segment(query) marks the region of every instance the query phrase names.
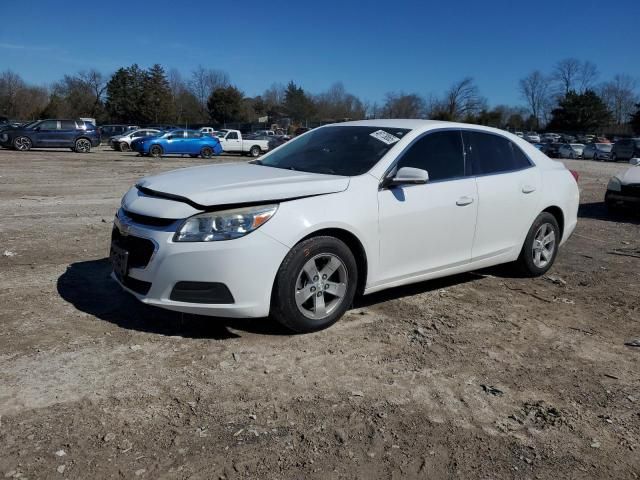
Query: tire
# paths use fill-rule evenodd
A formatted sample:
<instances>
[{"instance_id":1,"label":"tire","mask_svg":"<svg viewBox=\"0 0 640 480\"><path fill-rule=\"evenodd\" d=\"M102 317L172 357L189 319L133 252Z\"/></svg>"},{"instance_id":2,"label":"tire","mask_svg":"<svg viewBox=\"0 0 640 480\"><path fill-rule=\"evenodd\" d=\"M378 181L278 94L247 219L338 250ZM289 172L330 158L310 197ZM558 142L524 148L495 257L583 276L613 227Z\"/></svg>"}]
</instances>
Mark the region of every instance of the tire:
<instances>
[{"instance_id":1,"label":"tire","mask_svg":"<svg viewBox=\"0 0 640 480\"><path fill-rule=\"evenodd\" d=\"M27 151L31 149L32 148L32 144L31 140L27 137L23 136L19 136L14 139L13 144L14 148L19 151Z\"/></svg>"},{"instance_id":2,"label":"tire","mask_svg":"<svg viewBox=\"0 0 640 480\"><path fill-rule=\"evenodd\" d=\"M200 156L203 158L208 159L212 157L213 155L213 151L211 147L204 147L201 149Z\"/></svg>"},{"instance_id":3,"label":"tire","mask_svg":"<svg viewBox=\"0 0 640 480\"><path fill-rule=\"evenodd\" d=\"M611 157L611 161L613 162L617 162L617 157L615 153L612 153Z\"/></svg>"},{"instance_id":4,"label":"tire","mask_svg":"<svg viewBox=\"0 0 640 480\"><path fill-rule=\"evenodd\" d=\"M80 138L75 141L74 147L74 151L78 153L89 153L91 149L91 143L88 139L84 138Z\"/></svg>"},{"instance_id":5,"label":"tire","mask_svg":"<svg viewBox=\"0 0 640 480\"><path fill-rule=\"evenodd\" d=\"M290 251L283 261L276 276L272 295L271 310L271 317L287 328L298 333L307 333L325 329L339 320L353 302L358 281L358 272L354 255L344 242L332 236L317 236L301 242Z\"/></svg>"},{"instance_id":6,"label":"tire","mask_svg":"<svg viewBox=\"0 0 640 480\"><path fill-rule=\"evenodd\" d=\"M251 147L251 148L249 151L249 155L254 158L259 156L261 154L261 150L259 146L255 145Z\"/></svg>"},{"instance_id":7,"label":"tire","mask_svg":"<svg viewBox=\"0 0 640 480\"><path fill-rule=\"evenodd\" d=\"M526 276L533 277L540 276L547 272L553 264L557 255L558 249L558 245L561 239L560 235L560 231L557 220L553 215L547 212L542 212L533 223L527 235L519 257L516 263L519 270ZM542 238L549 239L552 232L553 236L550 242L546 244L537 242Z\"/></svg>"},{"instance_id":8,"label":"tire","mask_svg":"<svg viewBox=\"0 0 640 480\"><path fill-rule=\"evenodd\" d=\"M127 152L131 150L130 145L126 142L120 142L119 146L119 150L123 152Z\"/></svg>"},{"instance_id":9,"label":"tire","mask_svg":"<svg viewBox=\"0 0 640 480\"><path fill-rule=\"evenodd\" d=\"M154 145L150 147L149 154L151 157L158 158L162 157L163 151L162 147L159 145Z\"/></svg>"},{"instance_id":10,"label":"tire","mask_svg":"<svg viewBox=\"0 0 640 480\"><path fill-rule=\"evenodd\" d=\"M611 199L610 194L607 190L604 201L607 209L610 213L619 213L621 209L619 205Z\"/></svg>"}]
</instances>

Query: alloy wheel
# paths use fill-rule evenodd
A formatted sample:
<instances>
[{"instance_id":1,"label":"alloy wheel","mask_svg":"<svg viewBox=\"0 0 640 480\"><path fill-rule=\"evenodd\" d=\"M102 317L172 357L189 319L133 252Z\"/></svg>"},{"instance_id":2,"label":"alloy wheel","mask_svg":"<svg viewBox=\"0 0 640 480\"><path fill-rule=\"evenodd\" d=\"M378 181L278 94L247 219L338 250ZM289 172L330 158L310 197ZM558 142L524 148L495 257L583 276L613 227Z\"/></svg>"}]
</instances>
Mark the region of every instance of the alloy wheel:
<instances>
[{"instance_id":1,"label":"alloy wheel","mask_svg":"<svg viewBox=\"0 0 640 480\"><path fill-rule=\"evenodd\" d=\"M552 225L548 223L544 223L538 229L534 237L532 249L533 261L534 265L539 268L545 268L553 258L556 245L555 231Z\"/></svg>"},{"instance_id":2,"label":"alloy wheel","mask_svg":"<svg viewBox=\"0 0 640 480\"><path fill-rule=\"evenodd\" d=\"M91 147L91 143L86 139L79 139L76 141L75 148L76 152L83 153L87 153L90 151Z\"/></svg>"},{"instance_id":3,"label":"alloy wheel","mask_svg":"<svg viewBox=\"0 0 640 480\"><path fill-rule=\"evenodd\" d=\"M347 291L348 281L347 270L342 260L338 256L327 253L316 255L305 263L297 278L295 289L295 299L298 309L305 317L315 320L321 320L330 316L343 301Z\"/></svg>"},{"instance_id":4,"label":"alloy wheel","mask_svg":"<svg viewBox=\"0 0 640 480\"><path fill-rule=\"evenodd\" d=\"M30 149L32 145L32 143L30 139L26 137L19 137L14 140L14 145L17 150L22 151L26 151Z\"/></svg>"},{"instance_id":5,"label":"alloy wheel","mask_svg":"<svg viewBox=\"0 0 640 480\"><path fill-rule=\"evenodd\" d=\"M204 147L201 151L201 154L202 158L211 158L213 154L213 153L212 149L208 147Z\"/></svg>"}]
</instances>

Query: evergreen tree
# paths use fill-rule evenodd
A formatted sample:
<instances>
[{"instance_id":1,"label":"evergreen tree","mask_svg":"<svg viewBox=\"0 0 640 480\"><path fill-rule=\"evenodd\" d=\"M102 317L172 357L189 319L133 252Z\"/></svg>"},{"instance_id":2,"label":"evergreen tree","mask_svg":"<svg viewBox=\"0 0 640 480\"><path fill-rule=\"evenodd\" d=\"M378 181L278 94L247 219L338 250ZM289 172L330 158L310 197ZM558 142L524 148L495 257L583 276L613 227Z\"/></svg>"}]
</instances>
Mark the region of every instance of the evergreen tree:
<instances>
[{"instance_id":1,"label":"evergreen tree","mask_svg":"<svg viewBox=\"0 0 640 480\"><path fill-rule=\"evenodd\" d=\"M611 114L602 100L593 90L587 90L581 94L571 91L559 102L559 106L552 111L552 119L548 126L549 130L554 130L578 132L593 132L607 125L611 120Z\"/></svg>"},{"instance_id":2,"label":"evergreen tree","mask_svg":"<svg viewBox=\"0 0 640 480\"><path fill-rule=\"evenodd\" d=\"M139 123L162 123L170 121L172 113L172 96L170 87L163 68L160 64L155 64L145 72L142 84L142 95L139 114Z\"/></svg>"},{"instance_id":3,"label":"evergreen tree","mask_svg":"<svg viewBox=\"0 0 640 480\"><path fill-rule=\"evenodd\" d=\"M298 86L292 81L290 81L285 91L284 100L284 107L288 114L294 122L298 122L309 119L314 115L315 109L313 102L306 94L302 88Z\"/></svg>"},{"instance_id":4,"label":"evergreen tree","mask_svg":"<svg viewBox=\"0 0 640 480\"><path fill-rule=\"evenodd\" d=\"M213 123L223 124L228 122L243 121L241 113L243 109L243 101L244 95L240 90L233 86L228 86L215 89L210 96L207 102L208 112Z\"/></svg>"},{"instance_id":5,"label":"evergreen tree","mask_svg":"<svg viewBox=\"0 0 640 480\"><path fill-rule=\"evenodd\" d=\"M640 134L640 104L639 102L636 106L637 110L631 117L630 123L633 130L635 134Z\"/></svg>"}]
</instances>

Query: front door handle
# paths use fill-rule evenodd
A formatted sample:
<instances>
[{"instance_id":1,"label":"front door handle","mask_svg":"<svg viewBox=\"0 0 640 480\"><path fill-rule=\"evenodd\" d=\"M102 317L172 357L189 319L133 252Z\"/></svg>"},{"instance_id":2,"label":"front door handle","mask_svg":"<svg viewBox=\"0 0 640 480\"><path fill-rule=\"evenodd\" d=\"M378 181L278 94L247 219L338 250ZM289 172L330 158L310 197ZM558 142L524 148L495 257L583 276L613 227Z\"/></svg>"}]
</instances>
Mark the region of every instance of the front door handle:
<instances>
[{"instance_id":1,"label":"front door handle","mask_svg":"<svg viewBox=\"0 0 640 480\"><path fill-rule=\"evenodd\" d=\"M522 187L522 191L524 194L528 194L534 192L536 189L536 187L531 185L525 185Z\"/></svg>"},{"instance_id":2,"label":"front door handle","mask_svg":"<svg viewBox=\"0 0 640 480\"><path fill-rule=\"evenodd\" d=\"M462 197L461 197L456 201L456 205L459 206L465 206L470 204L473 203L474 199L472 197L464 196Z\"/></svg>"}]
</instances>

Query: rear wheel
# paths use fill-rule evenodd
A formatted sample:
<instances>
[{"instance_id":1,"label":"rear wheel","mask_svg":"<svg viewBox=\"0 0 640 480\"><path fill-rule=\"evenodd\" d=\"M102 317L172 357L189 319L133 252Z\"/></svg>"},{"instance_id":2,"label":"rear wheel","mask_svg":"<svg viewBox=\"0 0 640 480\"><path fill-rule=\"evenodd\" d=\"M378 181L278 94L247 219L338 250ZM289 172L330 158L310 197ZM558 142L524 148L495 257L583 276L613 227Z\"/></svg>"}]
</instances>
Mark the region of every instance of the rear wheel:
<instances>
[{"instance_id":1,"label":"rear wheel","mask_svg":"<svg viewBox=\"0 0 640 480\"><path fill-rule=\"evenodd\" d=\"M13 145L16 150L23 151L27 151L31 149L32 145L32 144L31 140L27 137L21 136L19 136L14 139Z\"/></svg>"},{"instance_id":2,"label":"rear wheel","mask_svg":"<svg viewBox=\"0 0 640 480\"><path fill-rule=\"evenodd\" d=\"M158 145L154 145L150 148L149 153L151 157L157 158L161 157L163 153L163 148Z\"/></svg>"},{"instance_id":3,"label":"rear wheel","mask_svg":"<svg viewBox=\"0 0 640 480\"><path fill-rule=\"evenodd\" d=\"M213 155L213 151L211 147L203 147L200 153L200 154L202 157L203 158L211 158Z\"/></svg>"},{"instance_id":4,"label":"rear wheel","mask_svg":"<svg viewBox=\"0 0 640 480\"><path fill-rule=\"evenodd\" d=\"M542 275L548 271L554 263L557 253L559 243L561 239L560 234L560 230L556 218L551 214L547 212L543 212L536 218L529 231L521 251L517 264L521 272L528 276L538 276Z\"/></svg>"},{"instance_id":5,"label":"rear wheel","mask_svg":"<svg viewBox=\"0 0 640 480\"><path fill-rule=\"evenodd\" d=\"M81 138L77 140L76 141L74 145L74 151L80 153L89 153L91 149L91 143L88 139L82 138Z\"/></svg>"},{"instance_id":6,"label":"rear wheel","mask_svg":"<svg viewBox=\"0 0 640 480\"><path fill-rule=\"evenodd\" d=\"M338 320L350 306L355 295L358 278L357 266L352 252L341 240L328 236L319 236L304 241L295 246L285 258L277 274L272 297L271 316L287 328L299 333L311 332L327 328Z\"/></svg>"},{"instance_id":7,"label":"rear wheel","mask_svg":"<svg viewBox=\"0 0 640 480\"><path fill-rule=\"evenodd\" d=\"M260 155L261 151L260 147L256 145L252 146L249 152L250 156L253 157L257 157Z\"/></svg>"}]
</instances>

